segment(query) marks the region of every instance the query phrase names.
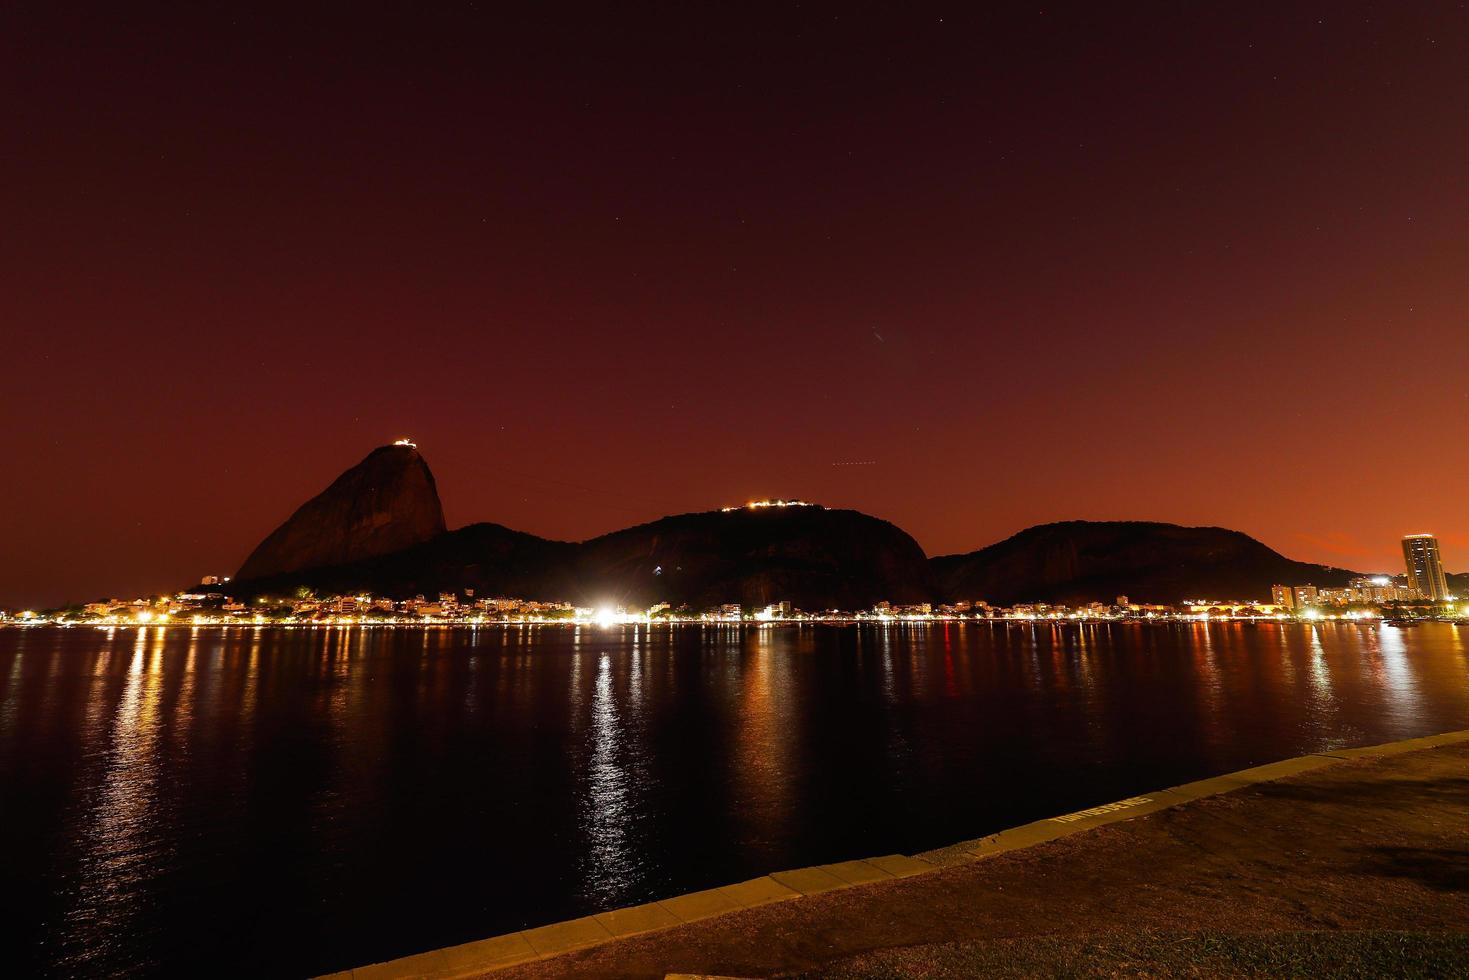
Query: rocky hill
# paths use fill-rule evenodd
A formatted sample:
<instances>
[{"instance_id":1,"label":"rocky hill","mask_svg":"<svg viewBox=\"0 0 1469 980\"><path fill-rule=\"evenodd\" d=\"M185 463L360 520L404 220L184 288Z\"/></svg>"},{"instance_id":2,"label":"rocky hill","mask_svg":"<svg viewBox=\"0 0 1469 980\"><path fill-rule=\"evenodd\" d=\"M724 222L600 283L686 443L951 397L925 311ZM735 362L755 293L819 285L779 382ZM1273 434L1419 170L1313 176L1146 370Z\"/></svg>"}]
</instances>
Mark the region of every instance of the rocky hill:
<instances>
[{"instance_id":1,"label":"rocky hill","mask_svg":"<svg viewBox=\"0 0 1469 980\"><path fill-rule=\"evenodd\" d=\"M636 607L660 600L702 608L733 601L754 608L786 599L804 610L865 608L885 599L897 602L925 602L933 595L927 558L915 540L894 525L856 511L799 506L696 513L670 517L593 539L579 546L575 577L584 600L625 602Z\"/></svg>"},{"instance_id":2,"label":"rocky hill","mask_svg":"<svg viewBox=\"0 0 1469 980\"><path fill-rule=\"evenodd\" d=\"M811 506L749 508L672 516L576 544L549 540L484 522L446 533L432 475L415 448L390 445L376 450L301 508L256 549L235 578L230 591L239 595L288 594L303 586L327 595L364 591L398 597L471 589L477 594L641 607L662 601L701 608L735 601L752 607L786 599L805 609L860 608L884 600L920 602L933 594L927 558L913 538L887 522L853 511Z\"/></svg>"},{"instance_id":3,"label":"rocky hill","mask_svg":"<svg viewBox=\"0 0 1469 980\"><path fill-rule=\"evenodd\" d=\"M377 448L266 538L241 568L230 590L239 595L287 594L303 586L328 595L364 591L395 597L473 589L477 595L644 607L660 601L702 609L735 601L749 608L786 600L805 610L867 608L879 601L984 600L991 603L1112 601L1119 594L1141 602L1175 602L1185 598L1266 599L1272 583L1342 586L1355 572L1294 561L1236 530L1145 522L1066 522L1037 526L976 552L928 559L914 539L894 525L859 512L812 506L758 507L671 516L579 543L553 541L485 522L446 533L432 474L414 447L397 445Z\"/></svg>"},{"instance_id":4,"label":"rocky hill","mask_svg":"<svg viewBox=\"0 0 1469 980\"><path fill-rule=\"evenodd\" d=\"M408 445L390 445L373 450L365 459L342 474L326 489L305 503L256 547L237 572L236 579L249 580L286 574L312 568L339 565L398 551L435 539L446 531L443 513L432 474L416 448Z\"/></svg>"},{"instance_id":5,"label":"rocky hill","mask_svg":"<svg viewBox=\"0 0 1469 980\"><path fill-rule=\"evenodd\" d=\"M1343 587L1356 572L1291 560L1241 532L1215 527L1187 527L1165 523L1072 521L1035 526L994 545L967 554L936 557L931 562L940 594L950 600L981 599L996 604L1035 601L1070 603L1093 601L1111 602L1119 594L1141 602L1176 602L1187 598L1268 599L1272 583Z\"/></svg>"},{"instance_id":6,"label":"rocky hill","mask_svg":"<svg viewBox=\"0 0 1469 980\"><path fill-rule=\"evenodd\" d=\"M362 592L398 597L473 589L476 595L571 601L584 606L623 605L638 609L660 602L704 608L732 601L755 607L786 599L803 609L864 608L882 600L924 602L932 595L927 559L915 541L894 526L855 511L809 509L712 512L673 516L577 544L544 539L489 523L470 525L408 549L353 562L307 568L235 581L230 590L241 595L290 595L303 586L323 595Z\"/></svg>"},{"instance_id":7,"label":"rocky hill","mask_svg":"<svg viewBox=\"0 0 1469 980\"><path fill-rule=\"evenodd\" d=\"M472 590L478 596L506 596L543 601L567 600L574 592L573 565L577 545L545 539L490 523L478 523L445 533L414 547L353 562L305 568L231 582L227 590L238 596L290 596L303 587L325 596L366 593L397 598Z\"/></svg>"}]
</instances>

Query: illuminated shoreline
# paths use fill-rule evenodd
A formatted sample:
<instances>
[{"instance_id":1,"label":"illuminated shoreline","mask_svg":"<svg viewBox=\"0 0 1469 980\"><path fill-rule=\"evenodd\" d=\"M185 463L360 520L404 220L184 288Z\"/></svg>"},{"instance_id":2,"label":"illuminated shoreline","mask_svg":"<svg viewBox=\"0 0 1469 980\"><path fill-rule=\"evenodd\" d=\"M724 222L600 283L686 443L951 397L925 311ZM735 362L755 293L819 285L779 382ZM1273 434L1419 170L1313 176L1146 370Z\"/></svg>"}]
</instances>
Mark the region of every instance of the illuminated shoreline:
<instances>
[{"instance_id":1,"label":"illuminated shoreline","mask_svg":"<svg viewBox=\"0 0 1469 980\"><path fill-rule=\"evenodd\" d=\"M1207 623L1253 625L1315 625L1333 623L1409 628L1426 623L1469 625L1469 616L1444 616L1399 620L1377 615L1327 615L1316 617L1297 617L1277 615L1253 617L1181 614L1120 617L1064 615L1050 616L998 616L994 617L830 615L773 619L665 618L620 618L614 621L539 619L359 619L285 620L265 618L159 618L143 621L132 619L104 620L62 620L38 617L0 622L0 629L64 628L121 629L278 628L300 630L325 629L464 629L522 627L611 630L694 626L771 628L831 625L905 626L926 625L1166 625Z\"/></svg>"}]
</instances>

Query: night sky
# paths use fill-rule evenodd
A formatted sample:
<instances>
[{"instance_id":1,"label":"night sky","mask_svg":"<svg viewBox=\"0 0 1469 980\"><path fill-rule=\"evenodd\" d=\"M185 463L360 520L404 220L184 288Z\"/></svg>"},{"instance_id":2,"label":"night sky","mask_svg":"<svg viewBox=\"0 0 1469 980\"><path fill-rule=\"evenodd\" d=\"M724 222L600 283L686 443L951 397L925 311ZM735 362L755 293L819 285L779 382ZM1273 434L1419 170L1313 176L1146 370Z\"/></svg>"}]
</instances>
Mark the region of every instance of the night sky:
<instances>
[{"instance_id":1,"label":"night sky","mask_svg":"<svg viewBox=\"0 0 1469 980\"><path fill-rule=\"evenodd\" d=\"M975 549L1035 523L1061 519L1152 519L1240 528L1295 558L1399 571L1401 533L1437 531L1451 571L1469 566L1469 315L1469 12L1462 3L1334 3L1002 5L790 7L616 4L592 13L563 4L512 13L508 4L343 5L330 14L233 6L92 10L13 2L0 15L0 326L3 342L0 606L175 589L205 573L231 573L261 536L375 445L411 435L435 471L450 526L482 520L572 540L669 514L782 494L860 509L900 524L932 554Z\"/></svg>"}]
</instances>

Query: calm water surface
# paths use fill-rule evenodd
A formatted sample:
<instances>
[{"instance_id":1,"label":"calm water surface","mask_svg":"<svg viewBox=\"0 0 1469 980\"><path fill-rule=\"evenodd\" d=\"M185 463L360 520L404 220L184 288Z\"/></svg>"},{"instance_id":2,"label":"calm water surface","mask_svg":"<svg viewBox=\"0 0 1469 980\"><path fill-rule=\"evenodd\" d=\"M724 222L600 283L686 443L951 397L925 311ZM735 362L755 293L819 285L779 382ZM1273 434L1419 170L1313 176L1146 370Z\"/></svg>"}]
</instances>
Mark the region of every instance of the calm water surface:
<instances>
[{"instance_id":1,"label":"calm water surface","mask_svg":"<svg viewBox=\"0 0 1469 980\"><path fill-rule=\"evenodd\" d=\"M910 853L1168 785L1308 752L1469 727L1469 626L1007 626L944 624L923 627L342 629L0 630L0 967L13 976L307 976L797 866L895 851Z\"/></svg>"}]
</instances>

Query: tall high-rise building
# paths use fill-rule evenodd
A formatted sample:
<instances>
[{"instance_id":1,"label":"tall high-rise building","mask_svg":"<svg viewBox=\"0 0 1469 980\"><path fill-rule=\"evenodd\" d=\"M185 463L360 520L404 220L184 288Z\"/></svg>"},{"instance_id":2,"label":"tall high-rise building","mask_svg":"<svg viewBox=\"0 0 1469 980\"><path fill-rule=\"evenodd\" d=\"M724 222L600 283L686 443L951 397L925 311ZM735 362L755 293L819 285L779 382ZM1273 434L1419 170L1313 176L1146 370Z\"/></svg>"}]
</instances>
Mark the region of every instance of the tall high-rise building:
<instances>
[{"instance_id":1,"label":"tall high-rise building","mask_svg":"<svg viewBox=\"0 0 1469 980\"><path fill-rule=\"evenodd\" d=\"M1406 566L1409 587L1425 598L1440 601L1448 597L1448 587L1440 556L1437 538L1431 534L1415 534L1404 537L1402 543Z\"/></svg>"}]
</instances>

